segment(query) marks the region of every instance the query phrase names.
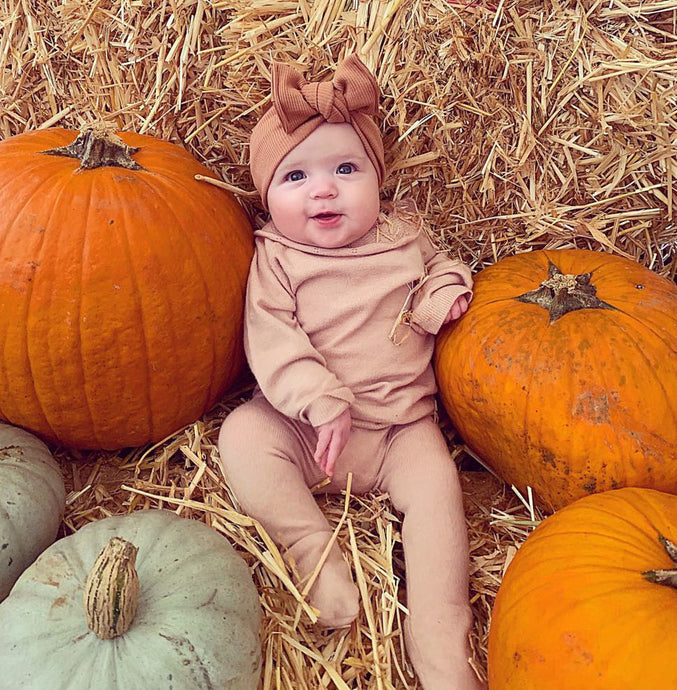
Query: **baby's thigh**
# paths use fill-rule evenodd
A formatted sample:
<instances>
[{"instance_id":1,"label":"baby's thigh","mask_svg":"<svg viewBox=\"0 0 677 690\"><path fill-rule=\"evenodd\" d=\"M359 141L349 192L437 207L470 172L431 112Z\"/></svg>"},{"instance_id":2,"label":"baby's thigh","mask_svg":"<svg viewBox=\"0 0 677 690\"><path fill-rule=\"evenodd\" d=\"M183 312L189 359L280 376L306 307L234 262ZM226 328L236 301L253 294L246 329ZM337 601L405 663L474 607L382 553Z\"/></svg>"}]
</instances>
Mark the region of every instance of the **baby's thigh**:
<instances>
[{"instance_id":1,"label":"baby's thigh","mask_svg":"<svg viewBox=\"0 0 677 690\"><path fill-rule=\"evenodd\" d=\"M393 431L382 467L379 485L380 490L388 492L395 508L405 513L418 506L431 512L437 507L455 505L463 502L456 465L450 455L444 438L437 424L430 417L413 423L398 427Z\"/></svg>"},{"instance_id":2,"label":"baby's thigh","mask_svg":"<svg viewBox=\"0 0 677 690\"><path fill-rule=\"evenodd\" d=\"M331 482L325 489L328 493L339 493L346 490L348 486L348 475L351 474L351 493L358 495L365 494L375 489L381 461L385 455L386 439L386 432L382 430L372 430L353 427L349 438L343 450L336 463L334 475Z\"/></svg>"},{"instance_id":3,"label":"baby's thigh","mask_svg":"<svg viewBox=\"0 0 677 690\"><path fill-rule=\"evenodd\" d=\"M263 396L258 396L234 409L224 420L219 434L218 443L221 467L226 477L232 484L237 485L243 482L270 480L279 473L276 467L290 464L296 467L309 487L320 480L321 474L312 459L315 442L314 430L308 426L286 417L273 408ZM290 471L288 466L284 471Z\"/></svg>"}]
</instances>

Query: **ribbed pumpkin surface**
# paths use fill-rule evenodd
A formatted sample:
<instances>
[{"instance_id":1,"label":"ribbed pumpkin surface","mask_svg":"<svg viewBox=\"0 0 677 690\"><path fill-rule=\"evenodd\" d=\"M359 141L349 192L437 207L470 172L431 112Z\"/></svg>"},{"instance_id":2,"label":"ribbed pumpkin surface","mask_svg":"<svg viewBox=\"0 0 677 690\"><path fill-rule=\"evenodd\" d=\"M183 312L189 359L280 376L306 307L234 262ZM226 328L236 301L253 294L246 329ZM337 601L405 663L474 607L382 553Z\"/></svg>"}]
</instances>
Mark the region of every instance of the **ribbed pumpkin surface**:
<instances>
[{"instance_id":1,"label":"ribbed pumpkin surface","mask_svg":"<svg viewBox=\"0 0 677 690\"><path fill-rule=\"evenodd\" d=\"M649 570L676 568L658 535L677 544L677 496L646 489L625 488L583 498L546 519L524 542L507 569L492 611L488 650L489 690L655 690L659 688L677 688L677 625L677 589L650 581L641 574Z\"/></svg>"},{"instance_id":2,"label":"ribbed pumpkin surface","mask_svg":"<svg viewBox=\"0 0 677 690\"><path fill-rule=\"evenodd\" d=\"M151 137L129 133L119 134L125 143L141 149L132 157L143 169L135 171L113 166L80 171L78 159L43 154L46 150L71 144L77 133L59 128L18 135L0 143L0 418L68 447L117 448L157 441L200 416L215 403L238 374L243 363L241 340L243 297L253 243L248 218L231 195L207 183L194 181L194 174L213 175L182 148Z\"/></svg>"},{"instance_id":3,"label":"ribbed pumpkin surface","mask_svg":"<svg viewBox=\"0 0 677 690\"><path fill-rule=\"evenodd\" d=\"M441 397L453 423L466 443L505 480L524 490L531 485L539 503L553 510L589 493L632 485L677 493L677 291L675 285L635 262L597 252L580 250L533 251L504 259L477 274L473 301L464 317L440 334L434 359ZM577 309L552 320L549 311L541 305L520 301L517 297L536 291L552 270L551 265L558 268L561 276L590 274L589 282L603 306ZM568 299L568 288L563 290L562 303Z\"/></svg>"},{"instance_id":4,"label":"ribbed pumpkin surface","mask_svg":"<svg viewBox=\"0 0 677 690\"><path fill-rule=\"evenodd\" d=\"M93 521L49 547L20 577L9 596L0 604L0 687L25 690L256 690L261 666L261 612L257 590L246 562L223 536L199 521L182 518L168 510L144 510ZM119 594L118 606L109 607L117 614L128 616L130 609L118 610L129 603L125 571L117 571L124 576L114 583L100 568L99 554L112 537L121 538L137 548L138 606L128 629L118 637L101 639L89 629L85 609L95 600L106 600L106 584Z\"/></svg>"},{"instance_id":5,"label":"ribbed pumpkin surface","mask_svg":"<svg viewBox=\"0 0 677 690\"><path fill-rule=\"evenodd\" d=\"M65 509L66 493L59 466L44 443L24 430L0 423L0 602L7 596L19 576L55 539Z\"/></svg>"}]
</instances>

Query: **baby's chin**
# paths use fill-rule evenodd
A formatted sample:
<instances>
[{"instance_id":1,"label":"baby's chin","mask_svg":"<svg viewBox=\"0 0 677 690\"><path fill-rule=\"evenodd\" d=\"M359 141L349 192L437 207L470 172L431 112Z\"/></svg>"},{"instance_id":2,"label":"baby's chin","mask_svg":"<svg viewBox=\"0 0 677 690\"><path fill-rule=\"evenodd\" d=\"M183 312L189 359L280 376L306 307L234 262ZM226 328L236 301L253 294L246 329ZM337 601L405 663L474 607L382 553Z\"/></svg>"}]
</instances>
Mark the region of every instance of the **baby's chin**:
<instances>
[{"instance_id":1,"label":"baby's chin","mask_svg":"<svg viewBox=\"0 0 677 690\"><path fill-rule=\"evenodd\" d=\"M277 231L286 238L303 245L326 249L336 249L349 246L365 237L373 227L373 223L365 228L352 226L348 222L342 227L319 227L311 221L301 228L297 225L287 225L283 223L278 224L272 219Z\"/></svg>"},{"instance_id":2,"label":"baby's chin","mask_svg":"<svg viewBox=\"0 0 677 690\"><path fill-rule=\"evenodd\" d=\"M334 237L328 236L324 236L320 237L313 243L315 246L327 249L336 249L348 246L362 239L366 235L368 234L369 230L359 233L355 233L348 236L342 235L338 235Z\"/></svg>"}]
</instances>

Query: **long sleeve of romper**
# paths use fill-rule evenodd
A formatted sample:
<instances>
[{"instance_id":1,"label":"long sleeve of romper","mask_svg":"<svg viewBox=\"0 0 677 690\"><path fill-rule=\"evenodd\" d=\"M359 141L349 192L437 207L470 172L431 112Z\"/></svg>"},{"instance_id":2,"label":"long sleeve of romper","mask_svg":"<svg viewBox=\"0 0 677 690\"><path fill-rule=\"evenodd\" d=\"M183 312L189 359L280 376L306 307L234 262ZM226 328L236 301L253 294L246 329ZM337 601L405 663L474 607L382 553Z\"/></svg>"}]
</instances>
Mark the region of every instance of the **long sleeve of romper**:
<instances>
[{"instance_id":1,"label":"long sleeve of romper","mask_svg":"<svg viewBox=\"0 0 677 690\"><path fill-rule=\"evenodd\" d=\"M472 297L472 279L470 269L460 261L450 259L445 252L437 250L428 237L426 232L422 230L418 239L421 252L425 262L427 278L414 298L411 319L413 325L431 334L437 334L443 323L445 317L454 303L461 295L465 295L469 301Z\"/></svg>"},{"instance_id":2,"label":"long sleeve of romper","mask_svg":"<svg viewBox=\"0 0 677 690\"><path fill-rule=\"evenodd\" d=\"M263 394L276 409L287 416L315 426L331 421L348 408L355 398L352 393L326 366L325 359L313 346L296 319L295 297L284 271L274 257L270 258L258 247L250 271L247 288L244 341L248 362Z\"/></svg>"}]
</instances>

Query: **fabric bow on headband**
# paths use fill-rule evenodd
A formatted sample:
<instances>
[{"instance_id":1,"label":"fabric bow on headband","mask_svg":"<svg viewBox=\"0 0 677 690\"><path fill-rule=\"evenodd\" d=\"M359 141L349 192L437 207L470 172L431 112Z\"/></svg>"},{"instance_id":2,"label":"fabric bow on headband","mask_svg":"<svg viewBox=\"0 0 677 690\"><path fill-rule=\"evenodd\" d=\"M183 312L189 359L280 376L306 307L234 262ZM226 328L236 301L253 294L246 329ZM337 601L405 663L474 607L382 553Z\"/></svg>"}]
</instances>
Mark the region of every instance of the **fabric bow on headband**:
<instances>
[{"instance_id":1,"label":"fabric bow on headband","mask_svg":"<svg viewBox=\"0 0 677 690\"><path fill-rule=\"evenodd\" d=\"M272 99L274 107L286 133L290 133L310 119L320 114L327 123L349 123L358 112L368 116L377 116L379 89L376 80L359 58L353 54L337 67L333 80L321 82L307 82L301 74L289 66L274 62L272 74Z\"/></svg>"},{"instance_id":2,"label":"fabric bow on headband","mask_svg":"<svg viewBox=\"0 0 677 690\"><path fill-rule=\"evenodd\" d=\"M253 129L250 141L250 169L254 183L260 194L264 206L267 207L267 192L276 169L285 156L323 123L337 124L346 123L351 125L359 137L370 160L376 170L380 185L385 174L383 145L379 128L373 118L378 112L379 87L374 77L354 53L338 65L333 80L321 82L309 82L292 67L279 63L274 63L272 69L272 97L273 107L268 110Z\"/></svg>"}]
</instances>

